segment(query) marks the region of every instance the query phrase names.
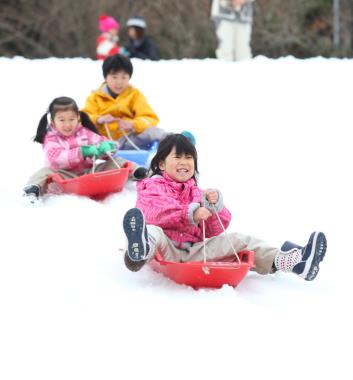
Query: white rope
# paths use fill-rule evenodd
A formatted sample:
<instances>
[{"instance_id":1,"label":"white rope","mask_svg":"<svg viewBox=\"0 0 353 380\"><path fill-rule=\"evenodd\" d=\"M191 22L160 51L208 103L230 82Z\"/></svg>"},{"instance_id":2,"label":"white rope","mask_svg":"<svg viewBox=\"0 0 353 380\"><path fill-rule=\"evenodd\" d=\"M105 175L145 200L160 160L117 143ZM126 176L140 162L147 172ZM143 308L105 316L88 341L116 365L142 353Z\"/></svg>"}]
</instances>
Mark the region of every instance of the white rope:
<instances>
[{"instance_id":1,"label":"white rope","mask_svg":"<svg viewBox=\"0 0 353 380\"><path fill-rule=\"evenodd\" d=\"M121 130L125 138L130 144L132 146L136 149L134 150L141 150L129 137L124 130ZM110 131L108 127L108 123L104 123L104 127L107 135L110 140L114 141L111 135Z\"/></svg>"},{"instance_id":2,"label":"white rope","mask_svg":"<svg viewBox=\"0 0 353 380\"><path fill-rule=\"evenodd\" d=\"M137 150L141 150L129 137L123 129L122 132L127 141Z\"/></svg>"},{"instance_id":3,"label":"white rope","mask_svg":"<svg viewBox=\"0 0 353 380\"><path fill-rule=\"evenodd\" d=\"M233 251L240 265L241 263L241 261L230 239L228 234L225 229L223 224L215 207L214 204L211 204L221 226Z\"/></svg>"},{"instance_id":4,"label":"white rope","mask_svg":"<svg viewBox=\"0 0 353 380\"><path fill-rule=\"evenodd\" d=\"M95 172L96 162L96 157L94 156L92 156L92 162L93 160L92 164L92 168L91 173L94 173Z\"/></svg>"},{"instance_id":5,"label":"white rope","mask_svg":"<svg viewBox=\"0 0 353 380\"><path fill-rule=\"evenodd\" d=\"M114 141L112 138L110 131L108 127L108 123L104 123L105 130L107 135L110 140Z\"/></svg>"},{"instance_id":6,"label":"white rope","mask_svg":"<svg viewBox=\"0 0 353 380\"><path fill-rule=\"evenodd\" d=\"M121 167L118 163L113 157L111 154L111 152L106 152L106 153L110 159L114 162L117 167L117 168L121 168Z\"/></svg>"},{"instance_id":7,"label":"white rope","mask_svg":"<svg viewBox=\"0 0 353 380\"><path fill-rule=\"evenodd\" d=\"M203 260L205 264L207 260L206 255L206 245L205 228L205 220L202 220L203 237Z\"/></svg>"}]
</instances>

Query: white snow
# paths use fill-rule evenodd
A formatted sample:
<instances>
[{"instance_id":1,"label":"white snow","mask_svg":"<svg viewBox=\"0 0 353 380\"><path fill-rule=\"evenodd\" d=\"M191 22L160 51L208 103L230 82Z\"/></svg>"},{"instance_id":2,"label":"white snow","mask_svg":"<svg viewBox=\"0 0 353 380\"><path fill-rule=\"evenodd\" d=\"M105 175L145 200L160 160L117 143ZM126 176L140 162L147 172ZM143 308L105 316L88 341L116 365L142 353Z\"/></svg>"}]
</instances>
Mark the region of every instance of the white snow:
<instances>
[{"instance_id":1,"label":"white snow","mask_svg":"<svg viewBox=\"0 0 353 380\"><path fill-rule=\"evenodd\" d=\"M122 229L122 214L135 203L134 185L130 184L122 191L99 203L87 198L69 195L52 197L38 207L26 207L22 201L22 189L30 175L44 163L41 145L32 142L39 120L53 98L64 95L73 97L81 107L89 93L102 82L101 63L87 59L55 59L29 60L18 57L12 59L0 58L1 158L0 207L1 211L0 272L0 374L1 380L26 379L46 380L181 379L353 379L351 361L352 329L352 220L353 210L352 161L352 118L353 59L317 59L300 60L290 57L275 60L262 57L239 63L225 63L213 59L149 62L134 60L134 72L131 83L142 90L161 119L160 127L177 132L186 129L196 134L200 165L200 186L222 189L226 205L233 212L233 221L229 229L257 236L278 247L288 239L304 245L313 230L322 230L327 234L328 250L317 279L308 283L295 275L282 273L266 276L250 273L236 289L226 286L219 290L199 290L177 285L146 268L136 274L125 269L122 258L125 241Z\"/></svg>"}]
</instances>

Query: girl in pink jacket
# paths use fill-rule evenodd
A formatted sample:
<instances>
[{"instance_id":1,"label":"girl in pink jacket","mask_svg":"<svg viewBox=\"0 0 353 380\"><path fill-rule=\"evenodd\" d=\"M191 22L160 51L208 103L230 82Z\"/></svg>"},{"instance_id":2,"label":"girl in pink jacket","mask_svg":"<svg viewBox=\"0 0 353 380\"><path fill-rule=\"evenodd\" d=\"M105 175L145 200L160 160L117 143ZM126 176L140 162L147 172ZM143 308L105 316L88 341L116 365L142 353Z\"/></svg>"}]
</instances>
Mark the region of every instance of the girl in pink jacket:
<instances>
[{"instance_id":1,"label":"girl in pink jacket","mask_svg":"<svg viewBox=\"0 0 353 380\"><path fill-rule=\"evenodd\" d=\"M31 204L39 200L40 196L48 192L48 177L54 173L60 173L63 179L73 178L88 173L92 168L94 158L105 158L109 154L117 150L116 142L109 141L103 136L99 135L96 128L89 118L87 114L79 110L77 104L73 99L66 97L60 97L54 99L49 106L49 111L42 116L39 123L34 141L43 144L43 148L47 162L46 167L38 171L32 176L24 189L24 194ZM97 165L94 171L103 171L117 168L116 164L111 160ZM146 169L135 165L131 176L135 179L142 179L146 177ZM115 161L122 167L127 161L120 158L115 158ZM48 125L48 112L51 120Z\"/></svg>"},{"instance_id":2,"label":"girl in pink jacket","mask_svg":"<svg viewBox=\"0 0 353 380\"><path fill-rule=\"evenodd\" d=\"M270 246L263 241L251 236L238 233L229 233L226 237L216 214L218 215L224 227L227 228L231 219L231 212L224 206L221 192L215 189L201 190L197 185L196 179L197 169L197 153L194 145L182 134L171 134L161 141L157 152L151 163L152 176L138 183L136 208L128 210L124 217L123 226L128 242L124 258L125 264L131 271L139 271L147 261L152 260L157 250L166 261L180 262L203 261L204 244L206 245L207 259L211 261L235 261L236 257L228 240L230 239L236 251L247 249L255 251L255 271L261 274L268 274L280 270L297 274L306 280L314 280L319 270L319 265L326 253L326 237L321 231L312 233L306 246L301 247L289 242L281 249ZM203 227L205 231L205 243L203 239Z\"/></svg>"}]
</instances>

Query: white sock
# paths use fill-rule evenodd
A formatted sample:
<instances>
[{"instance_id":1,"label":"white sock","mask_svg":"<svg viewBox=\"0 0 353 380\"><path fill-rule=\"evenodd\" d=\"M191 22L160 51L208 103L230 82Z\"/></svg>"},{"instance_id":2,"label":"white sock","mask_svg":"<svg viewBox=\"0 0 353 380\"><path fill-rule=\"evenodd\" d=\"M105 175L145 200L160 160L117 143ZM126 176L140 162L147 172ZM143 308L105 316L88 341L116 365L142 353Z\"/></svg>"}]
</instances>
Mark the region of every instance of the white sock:
<instances>
[{"instance_id":1,"label":"white sock","mask_svg":"<svg viewBox=\"0 0 353 380\"><path fill-rule=\"evenodd\" d=\"M299 263L302 259L302 254L301 250L297 248L294 248L287 252L281 252L279 253L275 256L274 263L277 269L278 270L286 272L291 272L294 266Z\"/></svg>"}]
</instances>

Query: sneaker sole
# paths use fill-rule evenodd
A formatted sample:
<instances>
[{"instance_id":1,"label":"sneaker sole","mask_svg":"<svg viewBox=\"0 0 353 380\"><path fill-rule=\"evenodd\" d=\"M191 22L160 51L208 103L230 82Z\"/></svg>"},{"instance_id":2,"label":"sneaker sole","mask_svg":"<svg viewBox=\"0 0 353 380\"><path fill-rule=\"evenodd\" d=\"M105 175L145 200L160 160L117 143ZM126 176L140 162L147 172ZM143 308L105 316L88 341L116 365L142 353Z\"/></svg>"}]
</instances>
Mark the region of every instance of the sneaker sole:
<instances>
[{"instance_id":1,"label":"sneaker sole","mask_svg":"<svg viewBox=\"0 0 353 380\"><path fill-rule=\"evenodd\" d=\"M134 262L145 261L148 255L149 250L149 246L147 240L147 229L145 225L145 220L143 215L141 211L136 208L128 210L124 217L123 222L123 226L125 234L128 240L127 253L128 257Z\"/></svg>"},{"instance_id":2,"label":"sneaker sole","mask_svg":"<svg viewBox=\"0 0 353 380\"><path fill-rule=\"evenodd\" d=\"M303 272L299 274L303 278L308 281L314 280L317 275L319 271L319 264L324 258L326 251L327 245L327 241L325 235L321 232L316 232L311 235L308 246L311 240L312 244L311 249L308 255L308 259L306 260L305 265Z\"/></svg>"}]
</instances>

